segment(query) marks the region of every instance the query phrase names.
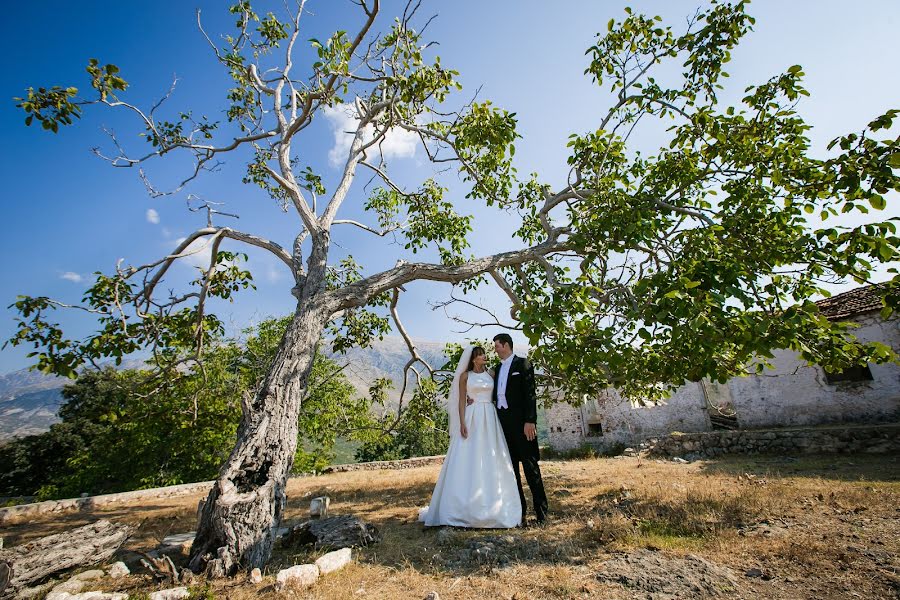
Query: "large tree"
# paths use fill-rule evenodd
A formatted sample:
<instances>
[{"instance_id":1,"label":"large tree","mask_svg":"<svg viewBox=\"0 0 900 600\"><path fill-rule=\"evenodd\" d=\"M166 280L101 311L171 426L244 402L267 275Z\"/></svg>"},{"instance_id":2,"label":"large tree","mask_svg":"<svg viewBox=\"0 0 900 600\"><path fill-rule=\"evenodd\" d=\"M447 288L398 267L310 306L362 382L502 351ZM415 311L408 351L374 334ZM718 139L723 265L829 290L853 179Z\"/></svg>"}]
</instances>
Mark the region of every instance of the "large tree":
<instances>
[{"instance_id":1,"label":"large tree","mask_svg":"<svg viewBox=\"0 0 900 600\"><path fill-rule=\"evenodd\" d=\"M708 4L678 30L628 10L622 20L612 20L587 52L586 77L611 90L610 106L569 140L568 180L554 187L537 173L521 179L513 166L516 116L487 102L457 101L457 73L441 64L415 27L417 2L390 24L379 24L379 0L355 0L360 24L354 34L338 31L326 40L311 40L318 56L311 66L294 64L295 49L307 16L300 0L286 19L256 15L247 0L232 6L238 30L220 44L207 37L213 55L233 78L224 124L193 116L188 109L169 121L124 100L127 84L113 64L89 63L93 98L71 87L31 88L18 105L50 132L73 122L88 104L132 112L150 145L143 153L119 145L109 159L116 167L133 167L181 153L195 161L179 192L211 166L249 148L254 156L246 166L246 183L260 186L299 218L296 239L290 248L216 222L221 217L209 206L210 221L161 260L100 277L87 294L85 307L98 313L100 330L84 341L68 340L46 314L57 304L46 298L20 298L21 327L13 343L36 343L39 367L69 373L85 362L150 346L162 365L172 368L175 347L202 350L206 331L221 326L204 308L210 296L228 296L250 278L219 245L228 239L262 248L280 259L294 276L295 311L264 384L244 405L237 443L203 506L190 566L216 574L266 563L284 507L286 481L296 449L297 425L317 342L326 334L338 349L365 343L394 326L409 341L396 313L405 284L418 280L444 281L465 291L482 284L499 286L511 299L511 317L533 344L533 359L560 393L575 399L615 383L631 398L653 398L686 380L742 374L755 356L764 360L776 348L794 348L806 359L834 368L864 361L894 359L885 346L858 343L845 325L823 319L812 302L827 281L869 281L875 265L898 258L894 222L873 219L861 226L840 226L840 215L884 208L887 194L898 187L897 141L887 135L897 111L890 111L814 154L795 104L806 94L799 65L750 88L738 106L721 107L716 97L732 50L753 25L743 2ZM352 112L357 124L338 183L326 192L321 176L306 167L308 126L321 113L339 105ZM371 231L374 243L392 231L410 253L437 247L439 263L400 261L387 271L370 273L350 259L331 265L333 229L340 226ZM508 251L478 258L466 255L470 217L456 212L464 197L522 218ZM381 151L384 140L396 130L414 133L436 171L415 187L395 181ZM203 238L211 245L212 259L193 289L181 295L158 293L169 268ZM628 143L635 129L660 118L669 125L667 143L650 155L635 152ZM379 181L362 206L372 222L342 218L348 193L362 171ZM427 378L429 370L410 341L410 375ZM440 171L454 165L461 181L451 196ZM891 310L894 286L883 287ZM150 194L163 193L146 180Z\"/></svg>"}]
</instances>

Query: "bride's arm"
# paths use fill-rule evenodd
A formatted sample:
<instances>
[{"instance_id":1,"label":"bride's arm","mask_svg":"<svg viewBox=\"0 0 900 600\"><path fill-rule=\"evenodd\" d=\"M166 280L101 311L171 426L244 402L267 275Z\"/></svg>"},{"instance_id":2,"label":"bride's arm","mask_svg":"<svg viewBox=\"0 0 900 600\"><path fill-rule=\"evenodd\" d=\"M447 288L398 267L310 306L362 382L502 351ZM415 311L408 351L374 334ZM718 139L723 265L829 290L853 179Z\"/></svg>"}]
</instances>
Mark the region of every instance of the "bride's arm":
<instances>
[{"instance_id":1,"label":"bride's arm","mask_svg":"<svg viewBox=\"0 0 900 600\"><path fill-rule=\"evenodd\" d=\"M459 392L458 407L460 427L460 432L463 438L467 438L467 430L465 422L465 412L467 404L467 386L468 372L466 372L461 375L459 385Z\"/></svg>"}]
</instances>

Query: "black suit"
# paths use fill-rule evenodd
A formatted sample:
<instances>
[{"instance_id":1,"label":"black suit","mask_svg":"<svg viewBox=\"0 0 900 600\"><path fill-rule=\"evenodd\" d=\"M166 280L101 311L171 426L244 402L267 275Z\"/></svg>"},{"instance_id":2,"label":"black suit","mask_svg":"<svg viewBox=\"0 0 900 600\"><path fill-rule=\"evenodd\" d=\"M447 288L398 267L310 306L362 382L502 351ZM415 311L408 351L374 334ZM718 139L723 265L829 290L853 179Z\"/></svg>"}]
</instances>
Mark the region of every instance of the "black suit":
<instances>
[{"instance_id":1,"label":"black suit","mask_svg":"<svg viewBox=\"0 0 900 600\"><path fill-rule=\"evenodd\" d=\"M533 498L535 514L538 521L543 521L547 515L548 505L539 466L539 450L537 437L530 441L525 437L524 427L527 422L536 424L537 418L536 404L537 400L535 378L533 366L526 358L514 356L508 372L505 394L508 408L497 408L498 415L510 453L522 506L523 523L525 520L526 502L521 480L519 465L521 463ZM493 400L496 407L498 398L498 383L502 364L495 366L495 382L493 394Z\"/></svg>"}]
</instances>

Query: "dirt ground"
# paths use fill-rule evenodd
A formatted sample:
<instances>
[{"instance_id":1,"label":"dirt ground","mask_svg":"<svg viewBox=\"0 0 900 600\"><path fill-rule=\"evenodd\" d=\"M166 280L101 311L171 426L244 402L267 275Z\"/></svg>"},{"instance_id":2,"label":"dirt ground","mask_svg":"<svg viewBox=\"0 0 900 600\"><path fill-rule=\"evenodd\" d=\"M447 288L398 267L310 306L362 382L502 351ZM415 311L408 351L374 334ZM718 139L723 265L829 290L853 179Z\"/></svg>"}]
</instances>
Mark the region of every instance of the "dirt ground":
<instances>
[{"instance_id":1,"label":"dirt ground","mask_svg":"<svg viewBox=\"0 0 900 600\"><path fill-rule=\"evenodd\" d=\"M196 597L248 599L289 597L345 600L355 598L421 598L433 590L443 598L567 598L590 597L660 600L680 598L900 598L900 461L897 456L732 457L686 464L626 457L541 462L553 517L547 526L510 530L425 529L417 521L417 507L426 505L439 470L437 466L397 471L341 473L290 481L287 523L305 518L311 496L330 495L332 514L355 514L379 527L384 539L378 544L354 552L353 565L323 577L311 588L274 592L274 576L281 568L314 560L321 552L299 549L278 549L258 585L249 583L244 575L224 582L198 583ZM44 517L0 527L6 547L104 518L129 523L138 529L119 554L132 565L136 562L135 550L153 550L166 535L194 530L199 495L162 502L118 506L99 510ZM91 589L126 591L135 596L158 589L138 567L126 580L93 582Z\"/></svg>"}]
</instances>

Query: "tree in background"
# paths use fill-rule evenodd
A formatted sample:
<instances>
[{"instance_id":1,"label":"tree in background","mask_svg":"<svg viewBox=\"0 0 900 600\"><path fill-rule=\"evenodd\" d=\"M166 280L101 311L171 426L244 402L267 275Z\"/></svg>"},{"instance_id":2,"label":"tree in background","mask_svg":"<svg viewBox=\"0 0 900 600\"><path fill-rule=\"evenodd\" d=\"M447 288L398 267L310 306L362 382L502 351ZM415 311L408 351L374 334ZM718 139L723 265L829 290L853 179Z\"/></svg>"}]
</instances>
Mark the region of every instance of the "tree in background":
<instances>
[{"instance_id":1,"label":"tree in background","mask_svg":"<svg viewBox=\"0 0 900 600\"><path fill-rule=\"evenodd\" d=\"M83 371L74 382L61 390L64 401L58 413L62 421L45 433L9 442L0 447L0 462L8 466L0 476L0 495L36 495L40 500L75 497L82 493L99 494L213 479L234 446L242 399L255 394L273 360L289 318L268 319L244 331L245 339L215 342L194 370L162 382L149 371L105 369ZM358 435L372 427L367 398L358 398L336 362L317 353L311 375L309 396L299 417L301 435L294 464L295 472L318 471L330 462L337 437Z\"/></svg>"},{"instance_id":2,"label":"tree in background","mask_svg":"<svg viewBox=\"0 0 900 600\"><path fill-rule=\"evenodd\" d=\"M412 23L419 5L413 2L391 25L376 26L380 0L357 0L360 26L311 42L317 58L307 66L294 61L306 14L301 0L285 19L255 14L248 0L239 0L232 8L238 30L219 44L208 37L213 57L232 77L223 123L196 116L186 108L161 117L159 105L146 111L124 100L127 84L116 66L93 60L87 65L93 94L84 98L74 86L31 89L19 102L27 121L54 132L77 119L88 104L133 113L150 147L139 151L114 140L109 161L117 167L138 167L173 154L195 161L178 192L215 163L250 153L245 182L262 187L300 223L290 248L217 222L225 217L207 204L208 222L160 261L135 267L121 266L88 291L84 307L97 313L101 329L84 341L69 341L47 315L57 304L46 298L20 298L21 327L12 342L36 344L39 368L69 374L85 362L151 347L163 371L199 357L209 333L222 326L204 310L209 297L225 298L250 284L249 274L219 247L225 238L259 247L275 255L293 275L295 310L262 385L244 403L236 443L203 507L190 565L215 576L262 565L268 560L285 504L285 487L297 450L299 414L307 396L317 345L328 329L335 350L366 344L395 326L409 344L413 374L420 379L435 372L419 356L397 316L398 297L415 280L441 281L468 289L492 282L509 295L513 318L531 342L533 362L569 399L616 385L630 398L656 398L685 381L708 377L723 380L742 373L755 357L763 369L774 348L789 348L830 369L896 358L885 345L858 343L845 324L827 321L813 302L828 281L870 281L873 267L899 257L895 223L872 218L857 227L836 223L841 214L883 209L889 192L899 188L897 140L888 135L897 111L887 112L814 154L795 106L806 94L799 65L747 89L739 106L721 106L717 97L732 50L754 24L743 3L708 3L679 31L627 9L624 19L611 21L588 51L587 77L611 91L608 109L570 138L567 181L555 187L536 173L521 178L512 164L517 135L515 114L489 103L456 99L457 73L443 65ZM331 188L308 165L307 139L314 117L339 106L356 122L343 169ZM521 224L507 251L477 258L466 254L471 217L455 212L463 198L521 216ZM408 252L392 269L372 274L352 259L333 260L332 231L337 227L356 227L389 244L393 233ZM408 187L395 180L380 150L385 137L398 130L414 133L436 167L423 181ZM159 292L166 272L198 240L208 241L211 262L188 293L171 297ZM658 118L669 124L668 141L652 155L628 147L634 131ZM360 170L380 181L361 204L369 221L347 218L345 202ZM452 202L444 169L454 165L464 188ZM426 247L436 250L439 262L407 262ZM884 288L887 312L896 306L896 280ZM675 64L676 76L655 77L664 64ZM144 176L151 194L163 193Z\"/></svg>"},{"instance_id":3,"label":"tree in background","mask_svg":"<svg viewBox=\"0 0 900 600\"><path fill-rule=\"evenodd\" d=\"M208 364L209 370L200 395L193 392L202 387L190 376L177 379L170 385L159 386L149 372L134 370L116 370L110 367L97 371L87 370L62 390L64 401L58 413L63 422L52 425L48 432L7 443L0 452L11 455L13 468L0 477L1 492L37 496L41 499L75 497L82 493L98 494L198 481L213 478L232 447L241 404L234 377L214 371L217 352L212 352Z\"/></svg>"}]
</instances>

